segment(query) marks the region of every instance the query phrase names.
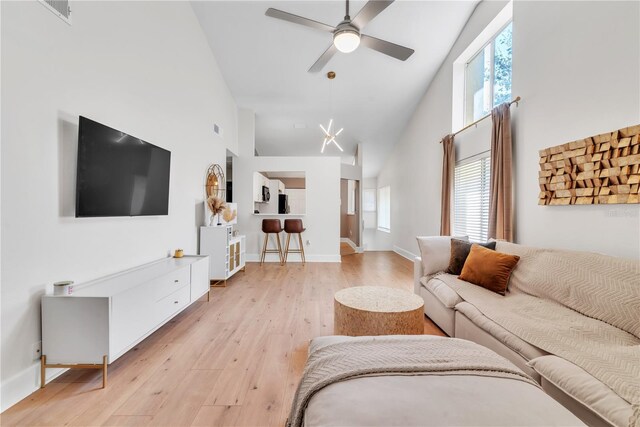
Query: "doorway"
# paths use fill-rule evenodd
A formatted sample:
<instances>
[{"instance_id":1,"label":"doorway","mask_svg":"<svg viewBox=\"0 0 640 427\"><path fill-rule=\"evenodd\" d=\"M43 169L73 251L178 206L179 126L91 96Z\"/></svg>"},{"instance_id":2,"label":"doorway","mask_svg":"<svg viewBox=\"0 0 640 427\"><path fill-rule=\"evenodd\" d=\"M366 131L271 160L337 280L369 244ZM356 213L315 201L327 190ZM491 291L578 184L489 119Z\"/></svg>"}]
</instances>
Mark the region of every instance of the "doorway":
<instances>
[{"instance_id":1,"label":"doorway","mask_svg":"<svg viewBox=\"0 0 640 427\"><path fill-rule=\"evenodd\" d=\"M360 246L360 182L356 180L341 179L341 201L340 232L341 242L340 249L341 255L349 255L357 253Z\"/></svg>"},{"instance_id":2,"label":"doorway","mask_svg":"<svg viewBox=\"0 0 640 427\"><path fill-rule=\"evenodd\" d=\"M233 197L233 163L235 155L227 149L226 152L226 168L225 172L226 176L226 190L225 194L226 202L230 203L234 202Z\"/></svg>"}]
</instances>

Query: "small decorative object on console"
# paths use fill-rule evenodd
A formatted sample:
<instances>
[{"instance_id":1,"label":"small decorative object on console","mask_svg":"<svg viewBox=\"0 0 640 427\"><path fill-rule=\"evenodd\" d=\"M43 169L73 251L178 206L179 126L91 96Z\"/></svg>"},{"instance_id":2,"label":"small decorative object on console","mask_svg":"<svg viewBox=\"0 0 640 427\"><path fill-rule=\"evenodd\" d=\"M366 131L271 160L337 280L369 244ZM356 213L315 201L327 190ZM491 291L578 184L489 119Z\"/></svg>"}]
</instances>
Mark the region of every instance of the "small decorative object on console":
<instances>
[{"instance_id":1,"label":"small decorative object on console","mask_svg":"<svg viewBox=\"0 0 640 427\"><path fill-rule=\"evenodd\" d=\"M62 281L58 282L53 283L54 292L54 296L68 296L72 295L73 291L73 281Z\"/></svg>"},{"instance_id":2,"label":"small decorative object on console","mask_svg":"<svg viewBox=\"0 0 640 427\"><path fill-rule=\"evenodd\" d=\"M184 256L184 252L183 249L176 249L174 253L174 258L182 258Z\"/></svg>"},{"instance_id":3,"label":"small decorative object on console","mask_svg":"<svg viewBox=\"0 0 640 427\"><path fill-rule=\"evenodd\" d=\"M209 226L218 225L222 225L220 219L219 214L223 212L227 208L226 203L222 198L215 196L209 196L207 199L207 204L209 209L212 214L210 218ZM218 216L216 223L214 225L214 216Z\"/></svg>"},{"instance_id":4,"label":"small decorative object on console","mask_svg":"<svg viewBox=\"0 0 640 427\"><path fill-rule=\"evenodd\" d=\"M222 214L222 225L231 225L237 223L237 203L226 203L226 207Z\"/></svg>"}]
</instances>

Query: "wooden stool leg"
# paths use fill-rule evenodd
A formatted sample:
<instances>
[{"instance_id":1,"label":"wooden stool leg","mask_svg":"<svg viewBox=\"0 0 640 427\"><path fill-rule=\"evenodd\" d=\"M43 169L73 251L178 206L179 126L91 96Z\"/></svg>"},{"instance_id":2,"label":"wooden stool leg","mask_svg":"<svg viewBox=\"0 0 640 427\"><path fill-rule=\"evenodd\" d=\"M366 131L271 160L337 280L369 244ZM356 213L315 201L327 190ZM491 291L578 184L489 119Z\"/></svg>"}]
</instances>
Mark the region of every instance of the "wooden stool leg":
<instances>
[{"instance_id":1,"label":"wooden stool leg","mask_svg":"<svg viewBox=\"0 0 640 427\"><path fill-rule=\"evenodd\" d=\"M300 247L301 255L302 260L303 264L306 264L306 260L304 250L303 239L302 241L301 233L298 233L299 247Z\"/></svg>"},{"instance_id":2,"label":"wooden stool leg","mask_svg":"<svg viewBox=\"0 0 640 427\"><path fill-rule=\"evenodd\" d=\"M283 257L282 248L279 236L280 236L280 232L276 234L278 249L279 256L280 261L280 265L283 265Z\"/></svg>"},{"instance_id":3,"label":"wooden stool leg","mask_svg":"<svg viewBox=\"0 0 640 427\"><path fill-rule=\"evenodd\" d=\"M268 240L268 234L265 233L265 235L262 253L261 256L260 265L263 265L266 253L267 246Z\"/></svg>"},{"instance_id":4,"label":"wooden stool leg","mask_svg":"<svg viewBox=\"0 0 640 427\"><path fill-rule=\"evenodd\" d=\"M285 248L284 257L284 261L286 265L286 263L288 258L290 242L290 233L287 233L287 238Z\"/></svg>"}]
</instances>

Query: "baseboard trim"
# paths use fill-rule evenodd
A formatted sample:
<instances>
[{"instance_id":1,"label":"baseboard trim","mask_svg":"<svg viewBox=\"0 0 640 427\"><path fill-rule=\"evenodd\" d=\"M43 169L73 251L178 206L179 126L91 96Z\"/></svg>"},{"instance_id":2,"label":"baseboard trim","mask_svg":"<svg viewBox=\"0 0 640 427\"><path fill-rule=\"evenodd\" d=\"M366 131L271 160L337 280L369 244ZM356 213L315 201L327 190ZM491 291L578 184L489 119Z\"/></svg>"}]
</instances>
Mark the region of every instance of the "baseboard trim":
<instances>
[{"instance_id":1,"label":"baseboard trim","mask_svg":"<svg viewBox=\"0 0 640 427\"><path fill-rule=\"evenodd\" d=\"M393 251L399 255L413 262L418 255L414 254L413 253L401 248L397 246L393 246Z\"/></svg>"},{"instance_id":2,"label":"baseboard trim","mask_svg":"<svg viewBox=\"0 0 640 427\"><path fill-rule=\"evenodd\" d=\"M3 412L30 395L40 388L40 363L38 362L18 373L3 383L0 388L1 401L0 404L0 412ZM47 369L46 382L48 383L67 371L69 369Z\"/></svg>"},{"instance_id":3,"label":"baseboard trim","mask_svg":"<svg viewBox=\"0 0 640 427\"><path fill-rule=\"evenodd\" d=\"M351 239L347 238L342 238L340 239L341 243L347 243L352 249L356 250L357 248L357 247L353 241Z\"/></svg>"},{"instance_id":4,"label":"baseboard trim","mask_svg":"<svg viewBox=\"0 0 640 427\"><path fill-rule=\"evenodd\" d=\"M363 253L364 251L364 247L358 247L351 239L347 238L342 238L340 239L341 243L345 243L349 245L356 253Z\"/></svg>"},{"instance_id":5,"label":"baseboard trim","mask_svg":"<svg viewBox=\"0 0 640 427\"><path fill-rule=\"evenodd\" d=\"M338 255L305 255L306 262L313 263L341 263L341 257L338 253ZM278 255L273 253L268 253L270 254L266 254L265 262L272 263L276 263L280 262ZM288 257L287 263L302 263L301 259L300 254L295 253L294 255L290 253ZM245 258L247 262L260 262L260 254L246 254Z\"/></svg>"}]
</instances>

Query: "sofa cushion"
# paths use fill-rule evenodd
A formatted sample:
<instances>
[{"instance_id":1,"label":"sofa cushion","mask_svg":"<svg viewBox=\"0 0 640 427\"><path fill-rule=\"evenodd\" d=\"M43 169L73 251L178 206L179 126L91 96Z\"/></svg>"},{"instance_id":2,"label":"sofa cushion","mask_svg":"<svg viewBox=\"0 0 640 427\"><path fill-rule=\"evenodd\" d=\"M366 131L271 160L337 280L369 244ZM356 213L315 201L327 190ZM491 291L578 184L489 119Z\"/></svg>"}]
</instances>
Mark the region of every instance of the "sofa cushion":
<instances>
[{"instance_id":1,"label":"sofa cushion","mask_svg":"<svg viewBox=\"0 0 640 427\"><path fill-rule=\"evenodd\" d=\"M577 418L541 390L521 381L512 381L499 378L461 375L396 375L360 377L330 384L313 395L305 411L304 427L331 426L441 427L445 426L472 427L518 426L541 427L559 426L564 427L585 426Z\"/></svg>"},{"instance_id":2,"label":"sofa cushion","mask_svg":"<svg viewBox=\"0 0 640 427\"><path fill-rule=\"evenodd\" d=\"M456 310L462 313L476 325L500 341L506 346L514 351L527 360L530 360L548 354L548 353L528 343L491 320L480 312L476 307L469 303L463 301L455 306Z\"/></svg>"},{"instance_id":3,"label":"sofa cushion","mask_svg":"<svg viewBox=\"0 0 640 427\"><path fill-rule=\"evenodd\" d=\"M619 396L628 401L640 400L640 363L640 339L624 331L599 320L591 318L551 300L532 296L512 287L507 296L501 296L478 286L462 281L447 284L466 301L473 305L483 314L502 327L523 340L551 354L557 355L574 363L615 391Z\"/></svg>"},{"instance_id":4,"label":"sofa cushion","mask_svg":"<svg viewBox=\"0 0 640 427\"><path fill-rule=\"evenodd\" d=\"M423 287L433 294L446 308L454 308L459 303L464 300L442 280L442 276L447 276L454 280L459 280L454 276L446 274L442 274L430 279L427 277L423 277L420 281Z\"/></svg>"},{"instance_id":5,"label":"sofa cushion","mask_svg":"<svg viewBox=\"0 0 640 427\"><path fill-rule=\"evenodd\" d=\"M444 305L431 291L427 290L424 286L420 285L420 289L419 294L424 301L424 312L428 318L438 326L446 335L453 337L455 332L455 312L454 308L449 308Z\"/></svg>"},{"instance_id":6,"label":"sofa cushion","mask_svg":"<svg viewBox=\"0 0 640 427\"><path fill-rule=\"evenodd\" d=\"M449 265L445 273L456 275L456 276L460 275L466 260L471 250L473 244L477 244L491 250L495 250L496 242L492 241L485 243L474 243L464 240L453 238L451 240L451 252Z\"/></svg>"},{"instance_id":7,"label":"sofa cushion","mask_svg":"<svg viewBox=\"0 0 640 427\"><path fill-rule=\"evenodd\" d=\"M423 274L428 276L445 270L448 268L451 251L451 236L418 236L417 240L421 255L424 270ZM468 240L468 236L455 237L462 240Z\"/></svg>"},{"instance_id":8,"label":"sofa cushion","mask_svg":"<svg viewBox=\"0 0 640 427\"><path fill-rule=\"evenodd\" d=\"M511 255L497 252L473 243L470 252L459 277L460 279L482 287L501 295L505 295L511 274L519 260L518 255Z\"/></svg>"},{"instance_id":9,"label":"sofa cushion","mask_svg":"<svg viewBox=\"0 0 640 427\"><path fill-rule=\"evenodd\" d=\"M601 382L576 365L557 356L549 355L533 359L529 363L541 376L570 397L577 401L613 425L618 426L624 426L635 425L630 421L633 414L632 406Z\"/></svg>"},{"instance_id":10,"label":"sofa cushion","mask_svg":"<svg viewBox=\"0 0 640 427\"><path fill-rule=\"evenodd\" d=\"M308 351L308 355L310 355L321 348L330 345L350 340L351 337L342 335L333 335L329 336L322 336L311 339L309 345Z\"/></svg>"},{"instance_id":11,"label":"sofa cushion","mask_svg":"<svg viewBox=\"0 0 640 427\"><path fill-rule=\"evenodd\" d=\"M632 334L640 339L640 323L637 318L640 311L640 263L637 259L632 260L585 252L538 248L498 241L496 247L497 251L520 256L521 260L513 271L509 287L521 290L528 294L557 302L589 317L600 320Z\"/></svg>"}]
</instances>

